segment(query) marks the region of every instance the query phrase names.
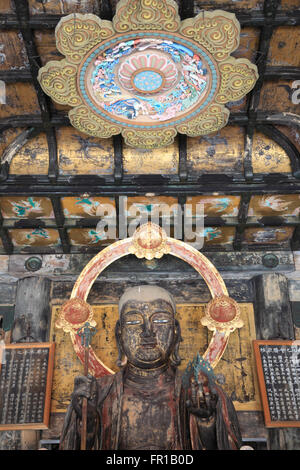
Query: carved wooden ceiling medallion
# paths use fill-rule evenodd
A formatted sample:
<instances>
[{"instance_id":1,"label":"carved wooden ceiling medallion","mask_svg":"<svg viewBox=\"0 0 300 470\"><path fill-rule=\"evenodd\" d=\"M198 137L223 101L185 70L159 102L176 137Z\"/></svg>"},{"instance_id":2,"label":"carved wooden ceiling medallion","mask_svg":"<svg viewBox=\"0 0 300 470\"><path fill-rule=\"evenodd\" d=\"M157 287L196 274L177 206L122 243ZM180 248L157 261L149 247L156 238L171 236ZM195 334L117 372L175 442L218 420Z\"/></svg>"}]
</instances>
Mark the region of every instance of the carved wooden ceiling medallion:
<instances>
[{"instance_id":1,"label":"carved wooden ceiling medallion","mask_svg":"<svg viewBox=\"0 0 300 470\"><path fill-rule=\"evenodd\" d=\"M69 115L71 124L83 133L101 138L108 138L121 132L126 144L138 148L155 148L170 145L178 132L194 137L216 132L227 124L229 113L225 103L240 100L253 88L258 77L256 66L246 59L237 59L229 55L239 46L240 26L235 15L219 10L204 13L181 22L176 3L172 0L120 0L117 6L116 14L112 22L103 20L92 14L72 14L63 18L56 27L56 48L66 57L60 61L51 61L39 70L39 81L44 91L57 103L72 106Z\"/></svg>"}]
</instances>

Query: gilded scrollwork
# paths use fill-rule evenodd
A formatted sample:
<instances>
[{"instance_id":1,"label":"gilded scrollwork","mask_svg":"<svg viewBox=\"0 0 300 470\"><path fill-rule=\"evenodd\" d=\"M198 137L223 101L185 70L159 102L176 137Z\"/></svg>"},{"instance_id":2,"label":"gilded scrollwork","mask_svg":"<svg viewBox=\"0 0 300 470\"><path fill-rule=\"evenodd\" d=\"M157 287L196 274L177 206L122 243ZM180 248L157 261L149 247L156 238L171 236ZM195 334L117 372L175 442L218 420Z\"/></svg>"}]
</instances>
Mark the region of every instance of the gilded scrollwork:
<instances>
[{"instance_id":1,"label":"gilded scrollwork","mask_svg":"<svg viewBox=\"0 0 300 470\"><path fill-rule=\"evenodd\" d=\"M180 133L185 134L191 137L194 137L202 135L206 135L210 133L216 132L227 124L230 112L225 107L215 104L210 106L206 112L193 119L182 125L177 127L177 129Z\"/></svg>"},{"instance_id":2,"label":"gilded scrollwork","mask_svg":"<svg viewBox=\"0 0 300 470\"><path fill-rule=\"evenodd\" d=\"M247 94L252 89L257 77L256 67L248 61L244 59L235 59L231 57L229 61L222 62L219 66L219 70L221 75L221 81L218 93L216 97L216 102L223 104L233 101L237 101Z\"/></svg>"},{"instance_id":3,"label":"gilded scrollwork","mask_svg":"<svg viewBox=\"0 0 300 470\"><path fill-rule=\"evenodd\" d=\"M87 106L83 105L70 110L69 114L69 118L72 125L80 131L86 134L102 138L108 138L114 135L120 134L122 129L118 126L111 124L95 115L91 111Z\"/></svg>"},{"instance_id":4,"label":"gilded scrollwork","mask_svg":"<svg viewBox=\"0 0 300 470\"><path fill-rule=\"evenodd\" d=\"M45 93L51 96L54 101L59 104L73 106L77 106L83 103L77 91L76 81L77 71L77 67L73 64L69 63L65 58L61 61L50 61L44 67L40 69L38 78Z\"/></svg>"},{"instance_id":5,"label":"gilded scrollwork","mask_svg":"<svg viewBox=\"0 0 300 470\"><path fill-rule=\"evenodd\" d=\"M126 144L132 147L139 148L143 148L152 149L167 146L172 144L177 133L175 128L169 128L168 129L151 131L131 130L126 129L122 131L122 135L124 139Z\"/></svg>"},{"instance_id":6,"label":"gilded scrollwork","mask_svg":"<svg viewBox=\"0 0 300 470\"><path fill-rule=\"evenodd\" d=\"M211 53L217 61L222 61L228 58L231 53L238 47L240 38L240 26L234 14L229 13L219 10L211 12L206 12L198 14L195 18L190 18L183 21L179 32L184 36L191 38L197 42Z\"/></svg>"},{"instance_id":7,"label":"gilded scrollwork","mask_svg":"<svg viewBox=\"0 0 300 470\"><path fill-rule=\"evenodd\" d=\"M110 21L102 20L95 15L91 14L82 14L74 13L62 18L55 30L57 48L61 53L67 57L70 62L79 64L87 52L97 44L115 34L115 32Z\"/></svg>"},{"instance_id":8,"label":"gilded scrollwork","mask_svg":"<svg viewBox=\"0 0 300 470\"><path fill-rule=\"evenodd\" d=\"M116 14L113 20L114 29L118 32L122 32L144 30L160 30L176 32L180 26L180 18L178 14L178 5L172 0L165 1L159 0L134 0L130 2L127 0L121 0L117 5Z\"/></svg>"}]
</instances>

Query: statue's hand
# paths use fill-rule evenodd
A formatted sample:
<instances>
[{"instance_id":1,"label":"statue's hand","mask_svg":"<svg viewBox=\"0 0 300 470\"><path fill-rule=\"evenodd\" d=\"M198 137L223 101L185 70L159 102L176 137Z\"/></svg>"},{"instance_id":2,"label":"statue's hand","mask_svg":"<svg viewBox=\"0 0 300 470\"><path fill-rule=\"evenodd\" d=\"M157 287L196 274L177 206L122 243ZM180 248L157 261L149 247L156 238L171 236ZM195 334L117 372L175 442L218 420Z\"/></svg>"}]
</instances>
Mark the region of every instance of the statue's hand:
<instances>
[{"instance_id":1,"label":"statue's hand","mask_svg":"<svg viewBox=\"0 0 300 470\"><path fill-rule=\"evenodd\" d=\"M79 376L75 377L74 384L74 388L71 401L78 415L81 416L82 402L82 398L86 398L88 401L89 408L96 408L97 394L97 387L96 380L93 376L90 375L86 376Z\"/></svg>"},{"instance_id":2,"label":"statue's hand","mask_svg":"<svg viewBox=\"0 0 300 470\"><path fill-rule=\"evenodd\" d=\"M189 412L200 418L207 420L213 418L215 415L216 407L218 396L210 388L207 379L202 373L198 378L199 382L198 384L192 376L190 383L190 389L189 398L186 403Z\"/></svg>"}]
</instances>

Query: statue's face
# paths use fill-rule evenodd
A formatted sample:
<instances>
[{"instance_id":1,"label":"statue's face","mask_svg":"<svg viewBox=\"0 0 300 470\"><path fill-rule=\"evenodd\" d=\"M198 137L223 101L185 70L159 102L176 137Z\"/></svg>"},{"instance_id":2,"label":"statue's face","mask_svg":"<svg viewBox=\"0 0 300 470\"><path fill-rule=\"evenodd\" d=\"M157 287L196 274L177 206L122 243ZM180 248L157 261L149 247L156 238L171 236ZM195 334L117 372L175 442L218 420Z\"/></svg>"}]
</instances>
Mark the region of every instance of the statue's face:
<instances>
[{"instance_id":1,"label":"statue's face","mask_svg":"<svg viewBox=\"0 0 300 470\"><path fill-rule=\"evenodd\" d=\"M144 368L155 368L167 363L174 347L175 335L175 326L174 311L172 305L165 300L158 299L153 301L143 302L130 300L125 303L121 311L120 324L120 339L122 348L124 353L127 357L128 362L137 367Z\"/></svg>"}]
</instances>

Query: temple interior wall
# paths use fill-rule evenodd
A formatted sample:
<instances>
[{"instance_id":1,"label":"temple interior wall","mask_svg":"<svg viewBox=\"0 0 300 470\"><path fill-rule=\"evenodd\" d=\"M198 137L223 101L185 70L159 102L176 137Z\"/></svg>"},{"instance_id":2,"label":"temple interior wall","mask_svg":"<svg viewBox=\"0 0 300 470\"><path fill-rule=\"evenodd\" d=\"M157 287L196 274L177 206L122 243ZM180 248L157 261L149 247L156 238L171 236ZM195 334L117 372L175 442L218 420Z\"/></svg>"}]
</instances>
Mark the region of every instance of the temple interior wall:
<instances>
[{"instance_id":1,"label":"temple interior wall","mask_svg":"<svg viewBox=\"0 0 300 470\"><path fill-rule=\"evenodd\" d=\"M82 270L93 255L50 255L38 256L42 261L40 269L34 272L26 270L27 255L0 256L0 317L4 331L4 339L7 344L22 341L29 333L31 341L53 341L61 344L53 329L53 311L70 297L74 283ZM300 339L300 252L276 252L278 263L276 267L268 269L261 261L266 252L216 253L208 254L224 279L229 295L237 301L247 313L253 307L254 330L256 339L265 339L269 331L269 339ZM202 307L211 299L209 290L201 276L180 260L168 259L164 262L155 262L138 261L132 256L125 261L117 262L101 273L91 289L88 300L100 317L99 328L110 334L104 323L104 318L112 312L117 312L118 299L127 287L140 284L148 284L159 285L169 290L175 298L183 328L191 332L184 350L185 354L189 354L189 345L193 342L192 338L200 324L195 321L189 324L184 312L200 312ZM263 413L259 407L252 403L236 407L244 441L258 449L271 448L285 449L300 448L300 436L298 428L270 429L265 428ZM57 410L57 405L51 413L49 429L41 431L0 431L0 449L33 449L42 446L56 446L61 430L65 411ZM276 316L277 329L264 324L271 306ZM53 396L59 392L55 389L60 380L66 380L66 373L63 379L54 380L52 392ZM37 315L42 309L45 317L41 323ZM253 336L240 341L251 343ZM237 390L231 390L232 398L236 397ZM108 341L111 349L112 335ZM234 338L232 344L234 349L236 343ZM59 348L55 353L59 358ZM74 362L78 361L74 352Z\"/></svg>"}]
</instances>

